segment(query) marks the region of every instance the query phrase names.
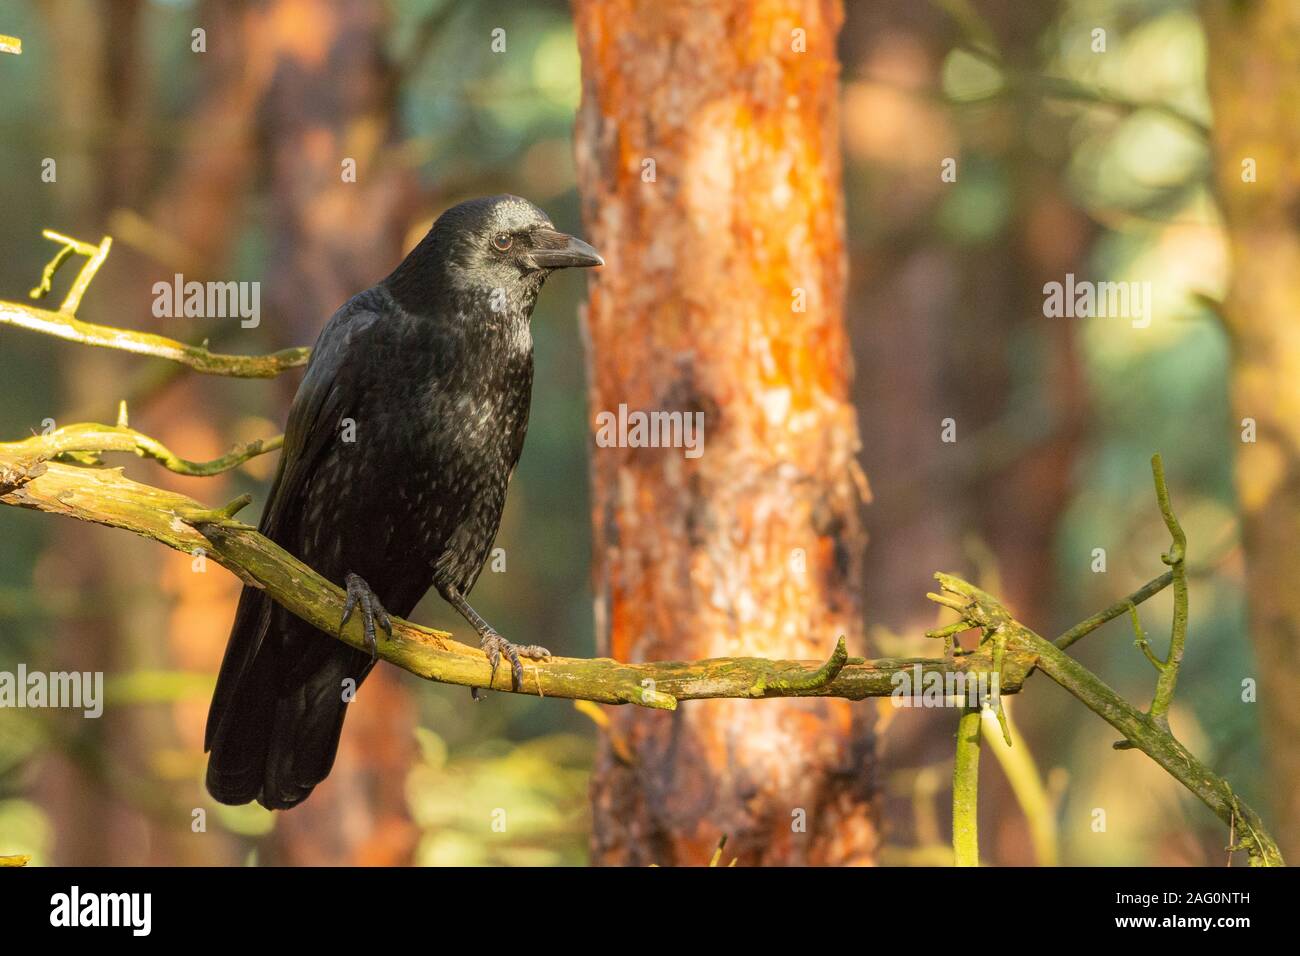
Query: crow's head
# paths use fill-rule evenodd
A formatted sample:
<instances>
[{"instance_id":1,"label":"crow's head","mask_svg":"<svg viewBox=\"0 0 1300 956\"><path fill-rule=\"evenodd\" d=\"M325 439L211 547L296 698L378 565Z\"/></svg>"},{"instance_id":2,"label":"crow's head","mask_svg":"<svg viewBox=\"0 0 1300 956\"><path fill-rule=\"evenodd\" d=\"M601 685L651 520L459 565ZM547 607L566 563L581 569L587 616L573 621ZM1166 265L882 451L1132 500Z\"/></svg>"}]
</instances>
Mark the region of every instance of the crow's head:
<instances>
[{"instance_id":1,"label":"crow's head","mask_svg":"<svg viewBox=\"0 0 1300 956\"><path fill-rule=\"evenodd\" d=\"M586 242L556 230L545 212L526 200L509 194L469 200L447 210L435 222L429 232L389 280L390 287L396 286L409 293L418 285L429 291L439 287L459 295L483 296L502 295L509 301L530 300L547 276L556 269L604 265L601 256Z\"/></svg>"}]
</instances>

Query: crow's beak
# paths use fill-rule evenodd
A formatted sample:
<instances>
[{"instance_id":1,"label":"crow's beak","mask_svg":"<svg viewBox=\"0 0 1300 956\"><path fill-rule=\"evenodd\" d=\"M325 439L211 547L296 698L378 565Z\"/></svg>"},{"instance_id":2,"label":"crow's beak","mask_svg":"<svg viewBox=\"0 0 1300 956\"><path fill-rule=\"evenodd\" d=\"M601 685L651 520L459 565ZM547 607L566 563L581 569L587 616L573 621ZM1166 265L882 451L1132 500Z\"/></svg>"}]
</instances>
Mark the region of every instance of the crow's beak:
<instances>
[{"instance_id":1,"label":"crow's beak","mask_svg":"<svg viewBox=\"0 0 1300 956\"><path fill-rule=\"evenodd\" d=\"M531 236L533 247L527 254L532 264L539 269L554 269L578 267L604 266L604 260L591 245L575 237L550 229L540 229L532 232Z\"/></svg>"}]
</instances>

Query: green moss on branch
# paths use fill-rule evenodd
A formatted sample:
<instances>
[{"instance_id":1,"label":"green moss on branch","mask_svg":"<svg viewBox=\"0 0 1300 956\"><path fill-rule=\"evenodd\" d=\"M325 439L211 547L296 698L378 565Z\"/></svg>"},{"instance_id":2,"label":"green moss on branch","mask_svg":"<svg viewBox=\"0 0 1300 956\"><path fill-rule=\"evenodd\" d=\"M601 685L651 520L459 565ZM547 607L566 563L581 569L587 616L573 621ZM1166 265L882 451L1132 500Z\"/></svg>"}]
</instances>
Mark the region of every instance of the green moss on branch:
<instances>
[{"instance_id":1,"label":"green moss on branch","mask_svg":"<svg viewBox=\"0 0 1300 956\"><path fill-rule=\"evenodd\" d=\"M132 481L116 469L84 467L53 460L32 464L32 447L25 442L0 444L0 503L42 511L127 530L186 553L203 553L254 586L263 587L277 602L325 632L335 634L345 597L341 589L232 516L236 507L213 510L185 496ZM828 662L731 658L684 662L623 663L607 659L556 658L526 664L520 693L672 710L679 701L693 699L816 696L856 699L891 696L904 681L910 686L919 665L923 676L933 672L987 673L992 663L988 654L972 654L950 663L933 657L850 662L841 643ZM493 679L485 656L479 649L455 642L450 635L394 618L394 639L380 638L379 653L385 660L429 680L509 692L509 673L502 667ZM1004 667L1003 693L1017 692L1034 661L1011 653ZM360 621L354 617L340 639L364 649ZM115 431L101 433L116 440Z\"/></svg>"},{"instance_id":2,"label":"green moss on branch","mask_svg":"<svg viewBox=\"0 0 1300 956\"><path fill-rule=\"evenodd\" d=\"M952 575L935 574L945 592L957 601L966 624L983 629L998 627L1006 634L1008 656L1034 658L1038 670L1050 677L1123 735L1124 740L1150 757L1205 804L1238 836L1237 848L1246 850L1253 865L1283 866L1282 854L1257 813L1237 797L1228 782L1204 765L1170 734L1167 728L1123 699L1111 688L1054 644L1015 620L998 601L980 589Z\"/></svg>"}]
</instances>

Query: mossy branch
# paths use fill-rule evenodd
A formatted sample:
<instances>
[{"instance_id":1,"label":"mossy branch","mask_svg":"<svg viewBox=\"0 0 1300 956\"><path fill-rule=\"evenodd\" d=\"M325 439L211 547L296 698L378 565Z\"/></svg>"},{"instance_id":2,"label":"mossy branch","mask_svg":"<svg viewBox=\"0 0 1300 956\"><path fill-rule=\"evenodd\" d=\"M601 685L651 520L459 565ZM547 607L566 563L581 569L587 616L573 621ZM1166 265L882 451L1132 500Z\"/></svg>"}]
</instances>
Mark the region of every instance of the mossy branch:
<instances>
[{"instance_id":1,"label":"mossy branch","mask_svg":"<svg viewBox=\"0 0 1300 956\"><path fill-rule=\"evenodd\" d=\"M1167 728L1151 716L1140 711L1057 646L1015 620L997 600L973 585L951 574L935 574L945 595L960 605L964 624L986 631L996 626L1005 636L1009 658L1030 657L1036 661L1036 667L1119 731L1132 747L1143 751L1206 805L1239 837L1232 849L1246 849L1252 865L1283 865L1281 853L1258 814L1237 797L1228 782L1204 765L1170 734Z\"/></svg>"},{"instance_id":2,"label":"mossy branch","mask_svg":"<svg viewBox=\"0 0 1300 956\"><path fill-rule=\"evenodd\" d=\"M305 366L311 350L305 347L291 348L264 355L237 355L212 352L205 346L189 345L163 336L84 322L71 315L45 310L6 300L0 300L0 323L50 335L67 341L164 359L178 363L203 374L248 378L272 378L289 369Z\"/></svg>"},{"instance_id":3,"label":"mossy branch","mask_svg":"<svg viewBox=\"0 0 1300 956\"><path fill-rule=\"evenodd\" d=\"M1171 504L1161 457L1157 453L1151 460L1157 502L1173 543L1162 559L1172 570L1049 642L1018 622L995 598L956 576L936 573L941 592L928 594L927 598L960 614L960 621L928 632L929 637L943 639L950 654L955 634L975 627L982 631L981 643L992 646L995 672L1002 653L1032 656L1037 667L1125 735L1115 748L1143 750L1215 812L1238 838L1230 849L1247 849L1252 865L1282 865L1281 853L1256 813L1238 799L1226 780L1212 773L1172 736L1167 717L1183 655L1188 619L1186 537ZM1064 653L1065 647L1126 611L1130 614L1137 644L1160 675L1150 711L1144 714L1127 702L1084 667ZM954 785L954 852L965 865L977 865L978 853L975 834L975 795L977 786L978 742L967 725L980 717L967 710L959 727ZM1170 653L1163 661L1151 651L1137 614L1137 605L1173 583L1175 594ZM1003 720L1002 731L1010 746L1009 728Z\"/></svg>"},{"instance_id":4,"label":"mossy branch","mask_svg":"<svg viewBox=\"0 0 1300 956\"><path fill-rule=\"evenodd\" d=\"M16 442L0 443L0 447L16 462L25 462L28 467L53 459L67 459L86 464L98 464L98 455L108 452L126 452L157 461L170 471L187 476L208 477L233 469L255 457L282 448L284 435L241 443L226 454L210 461L193 461L179 457L160 442L127 426L123 414L117 426L84 423L65 426L49 433Z\"/></svg>"},{"instance_id":5,"label":"mossy branch","mask_svg":"<svg viewBox=\"0 0 1300 956\"><path fill-rule=\"evenodd\" d=\"M1173 578L1172 572L1166 572L1148 582L1136 591L1072 627L1054 640L1055 645L1063 651L1078 640L1109 622L1129 612L1133 608L1168 587Z\"/></svg>"},{"instance_id":6,"label":"mossy branch","mask_svg":"<svg viewBox=\"0 0 1300 956\"><path fill-rule=\"evenodd\" d=\"M953 777L953 836L954 864L959 867L978 867L979 861L977 816L978 786L978 772L982 733L982 713L979 706L971 706L963 710L958 722L956 738L956 754Z\"/></svg>"},{"instance_id":7,"label":"mossy branch","mask_svg":"<svg viewBox=\"0 0 1300 956\"><path fill-rule=\"evenodd\" d=\"M188 497L127 479L118 469L82 466L57 460L57 450L71 438L58 432L0 445L0 503L47 512L127 530L183 552L208 557L326 633L335 634L344 604L344 592L233 515L248 502L246 496L221 509L210 509ZM952 662L931 658L868 660L849 658L841 640L827 662L754 658L720 658L700 661L629 664L606 659L555 658L526 664L520 693L671 710L682 700L718 698L834 697L854 699L891 696L904 681L911 683L917 664L927 673L988 673L992 656L974 653ZM494 678L482 650L453 641L452 635L393 618L394 639L379 635L378 653L383 659L431 681L511 691L508 668L500 668ZM1032 665L1032 659L1011 654L1003 667L1002 692L1016 693ZM106 426L88 426L72 432L83 450L92 434L138 446L135 432L125 436ZM339 637L355 647L366 648L358 615Z\"/></svg>"},{"instance_id":8,"label":"mossy branch","mask_svg":"<svg viewBox=\"0 0 1300 956\"><path fill-rule=\"evenodd\" d=\"M14 301L0 300L0 323L49 335L68 341L159 358L178 363L200 373L233 377L264 378L274 377L289 369L306 365L311 349L304 347L291 348L260 356L236 355L211 352L205 345L194 346L159 335L88 323L77 318L76 313L92 279L105 260L111 247L111 237L105 237L99 245L92 245L45 229L44 235L62 246L44 270L40 281L29 295L38 300L50 291L55 273L74 254L85 256L86 260L57 312Z\"/></svg>"},{"instance_id":9,"label":"mossy branch","mask_svg":"<svg viewBox=\"0 0 1300 956\"><path fill-rule=\"evenodd\" d=\"M1170 548L1162 557L1162 561L1170 567L1174 593L1174 605L1169 654L1162 662L1146 648L1148 658L1158 669L1157 685L1149 713L1152 719L1168 733L1169 729L1168 713L1171 705L1184 652L1189 613L1186 562L1187 539L1173 510L1166 482L1161 456L1157 453L1151 460L1157 498L1161 513L1172 539Z\"/></svg>"}]
</instances>

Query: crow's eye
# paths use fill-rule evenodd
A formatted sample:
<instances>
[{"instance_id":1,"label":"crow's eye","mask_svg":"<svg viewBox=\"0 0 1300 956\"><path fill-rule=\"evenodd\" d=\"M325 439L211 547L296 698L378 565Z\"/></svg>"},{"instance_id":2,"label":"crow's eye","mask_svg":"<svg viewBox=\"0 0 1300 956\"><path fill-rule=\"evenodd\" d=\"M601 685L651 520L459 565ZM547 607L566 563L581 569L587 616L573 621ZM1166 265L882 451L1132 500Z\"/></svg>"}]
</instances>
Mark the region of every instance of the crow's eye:
<instances>
[{"instance_id":1,"label":"crow's eye","mask_svg":"<svg viewBox=\"0 0 1300 956\"><path fill-rule=\"evenodd\" d=\"M505 233L499 233L493 237L492 242L495 249L502 252L508 251L512 244L512 235Z\"/></svg>"}]
</instances>

